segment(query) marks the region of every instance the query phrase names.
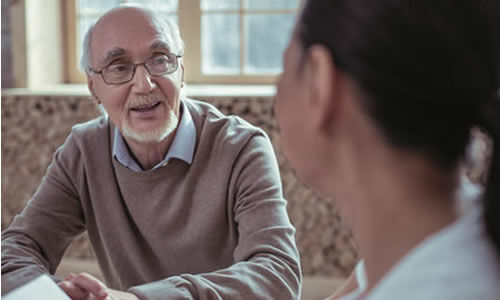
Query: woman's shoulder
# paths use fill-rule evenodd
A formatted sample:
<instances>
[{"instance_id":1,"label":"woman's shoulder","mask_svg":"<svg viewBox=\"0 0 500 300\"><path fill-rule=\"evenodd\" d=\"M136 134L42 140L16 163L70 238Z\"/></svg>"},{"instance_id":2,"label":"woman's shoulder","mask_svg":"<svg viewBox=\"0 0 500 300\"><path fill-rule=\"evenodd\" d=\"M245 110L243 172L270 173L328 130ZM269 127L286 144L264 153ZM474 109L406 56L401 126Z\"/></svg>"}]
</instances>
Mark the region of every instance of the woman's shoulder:
<instances>
[{"instance_id":1,"label":"woman's shoulder","mask_svg":"<svg viewBox=\"0 0 500 300\"><path fill-rule=\"evenodd\" d=\"M500 256L486 234L482 218L481 205L474 205L469 207L457 221L428 238L406 255L380 283L366 300L389 299L497 299L500 294Z\"/></svg>"}]
</instances>

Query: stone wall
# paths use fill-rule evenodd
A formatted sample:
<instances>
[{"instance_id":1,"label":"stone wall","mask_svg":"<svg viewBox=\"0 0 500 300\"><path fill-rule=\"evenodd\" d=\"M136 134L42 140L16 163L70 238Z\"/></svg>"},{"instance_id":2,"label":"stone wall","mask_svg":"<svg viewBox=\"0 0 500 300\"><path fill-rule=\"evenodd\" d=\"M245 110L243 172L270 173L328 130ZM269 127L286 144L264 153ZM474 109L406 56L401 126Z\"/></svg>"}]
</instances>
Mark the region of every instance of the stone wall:
<instances>
[{"instance_id":1,"label":"stone wall","mask_svg":"<svg viewBox=\"0 0 500 300\"><path fill-rule=\"evenodd\" d=\"M21 211L36 189L42 178L55 150L63 143L73 125L97 117L99 112L87 96L54 96L2 95L2 175L2 230L8 226L16 214ZM350 231L339 216L331 200L320 197L299 182L279 147L279 133L271 113L271 101L267 98L233 98L222 97L200 99L211 103L227 114L235 114L264 129L269 135L273 143L280 167L285 196L288 201L288 209L291 220L297 230L296 237L302 261L303 273L307 275L344 277L350 273L357 260L356 250ZM73 242L66 253L67 258L95 258L87 238L84 234Z\"/></svg>"}]
</instances>

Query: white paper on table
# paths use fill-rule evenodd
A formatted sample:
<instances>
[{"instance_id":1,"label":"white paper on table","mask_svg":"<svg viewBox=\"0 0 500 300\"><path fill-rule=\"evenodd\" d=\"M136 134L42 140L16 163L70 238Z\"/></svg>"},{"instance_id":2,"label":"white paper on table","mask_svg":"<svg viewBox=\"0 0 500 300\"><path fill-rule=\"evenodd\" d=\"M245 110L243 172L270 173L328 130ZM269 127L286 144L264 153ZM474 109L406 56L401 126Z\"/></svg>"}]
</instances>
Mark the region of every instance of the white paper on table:
<instances>
[{"instance_id":1,"label":"white paper on table","mask_svg":"<svg viewBox=\"0 0 500 300\"><path fill-rule=\"evenodd\" d=\"M14 290L2 297L3 300L27 300L31 299L44 300L70 300L70 298L66 295L64 291L60 289L57 285L48 275L42 275L20 287Z\"/></svg>"}]
</instances>

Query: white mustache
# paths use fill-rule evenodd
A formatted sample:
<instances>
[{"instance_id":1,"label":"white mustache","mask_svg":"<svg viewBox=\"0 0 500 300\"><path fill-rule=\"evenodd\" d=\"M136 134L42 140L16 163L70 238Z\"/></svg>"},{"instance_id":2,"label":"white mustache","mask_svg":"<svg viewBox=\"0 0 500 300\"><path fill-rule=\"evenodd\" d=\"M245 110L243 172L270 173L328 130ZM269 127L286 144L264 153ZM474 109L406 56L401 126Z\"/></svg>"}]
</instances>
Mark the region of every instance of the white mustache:
<instances>
[{"instance_id":1,"label":"white mustache","mask_svg":"<svg viewBox=\"0 0 500 300\"><path fill-rule=\"evenodd\" d=\"M146 96L144 97L136 98L131 100L127 105L127 109L129 109L143 106L147 106L157 102L161 102L164 101L160 98L155 96Z\"/></svg>"}]
</instances>

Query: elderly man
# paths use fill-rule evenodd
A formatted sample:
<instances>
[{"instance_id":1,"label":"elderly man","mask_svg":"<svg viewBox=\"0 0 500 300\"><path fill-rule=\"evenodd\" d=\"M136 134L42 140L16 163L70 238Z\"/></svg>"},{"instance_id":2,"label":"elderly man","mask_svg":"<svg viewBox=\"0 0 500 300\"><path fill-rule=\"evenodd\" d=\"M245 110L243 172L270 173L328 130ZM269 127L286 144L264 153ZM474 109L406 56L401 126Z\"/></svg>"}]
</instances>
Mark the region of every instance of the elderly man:
<instances>
[{"instance_id":1,"label":"elderly man","mask_svg":"<svg viewBox=\"0 0 500 300\"><path fill-rule=\"evenodd\" d=\"M278 169L269 140L263 132L237 117L227 117L210 105L182 97L184 69L182 59L183 46L176 25L163 22L153 11L134 6L119 6L104 14L89 31L85 39L82 64L87 74L88 86L95 101L105 109L106 116L74 127L63 146L57 150L40 187L27 206L2 235L2 287L5 292L42 273L54 273L66 247L75 236L87 230L107 285L87 274L70 275L64 281L53 277L72 299L222 299L293 299L299 297L301 277L298 253L294 241L294 230L288 218L280 184Z\"/></svg>"}]
</instances>

